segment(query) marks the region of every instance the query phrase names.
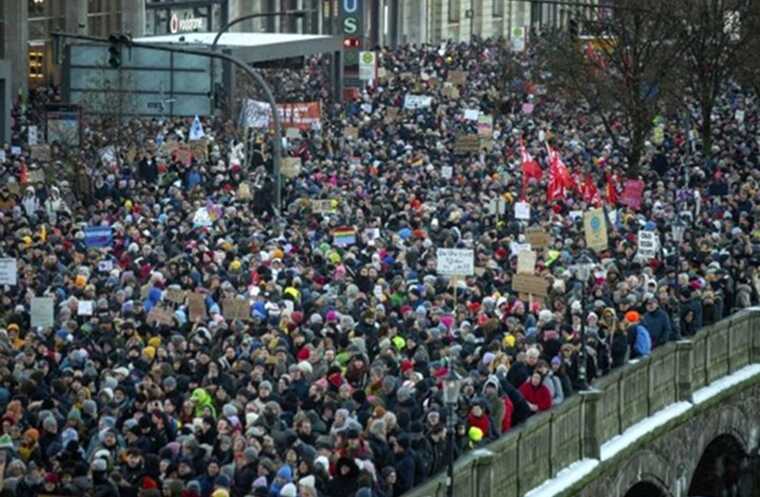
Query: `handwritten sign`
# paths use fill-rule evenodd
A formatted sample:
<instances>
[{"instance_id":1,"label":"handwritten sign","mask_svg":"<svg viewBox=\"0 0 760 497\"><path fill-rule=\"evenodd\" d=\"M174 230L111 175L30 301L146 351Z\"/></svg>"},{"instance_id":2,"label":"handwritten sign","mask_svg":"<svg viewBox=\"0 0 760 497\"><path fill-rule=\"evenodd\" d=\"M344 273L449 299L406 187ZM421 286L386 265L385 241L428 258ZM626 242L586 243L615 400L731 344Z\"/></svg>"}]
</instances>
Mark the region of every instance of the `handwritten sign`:
<instances>
[{"instance_id":1,"label":"handwritten sign","mask_svg":"<svg viewBox=\"0 0 760 497\"><path fill-rule=\"evenodd\" d=\"M441 174L442 178L446 179L450 179L453 175L453 167L451 166L443 166L441 169Z\"/></svg>"},{"instance_id":2,"label":"handwritten sign","mask_svg":"<svg viewBox=\"0 0 760 497\"><path fill-rule=\"evenodd\" d=\"M311 200L311 206L312 212L320 214L334 213L337 211L333 205L333 201L329 199Z\"/></svg>"},{"instance_id":3,"label":"handwritten sign","mask_svg":"<svg viewBox=\"0 0 760 497\"><path fill-rule=\"evenodd\" d=\"M531 250L523 250L517 253L517 274L534 274L535 270L536 260L536 253Z\"/></svg>"},{"instance_id":4,"label":"handwritten sign","mask_svg":"<svg viewBox=\"0 0 760 497\"><path fill-rule=\"evenodd\" d=\"M516 219L525 220L530 220L530 204L526 202L515 202L514 213Z\"/></svg>"},{"instance_id":5,"label":"handwritten sign","mask_svg":"<svg viewBox=\"0 0 760 497\"><path fill-rule=\"evenodd\" d=\"M438 274L446 276L470 276L474 275L474 251L471 249L454 249L438 248L436 252L437 266L436 266Z\"/></svg>"},{"instance_id":6,"label":"handwritten sign","mask_svg":"<svg viewBox=\"0 0 760 497\"><path fill-rule=\"evenodd\" d=\"M179 289L170 287L166 289L165 295L165 299L171 302L178 304L183 304L186 296L186 291Z\"/></svg>"},{"instance_id":7,"label":"handwritten sign","mask_svg":"<svg viewBox=\"0 0 760 497\"><path fill-rule=\"evenodd\" d=\"M44 162L48 162L51 160L52 154L50 145L44 144L39 144L30 146L31 154L32 159Z\"/></svg>"},{"instance_id":8,"label":"handwritten sign","mask_svg":"<svg viewBox=\"0 0 760 497\"><path fill-rule=\"evenodd\" d=\"M17 285L17 260L14 258L0 258L0 285L6 285L13 286Z\"/></svg>"},{"instance_id":9,"label":"handwritten sign","mask_svg":"<svg viewBox=\"0 0 760 497\"><path fill-rule=\"evenodd\" d=\"M290 179L297 177L301 172L301 157L282 157L281 171L282 175Z\"/></svg>"},{"instance_id":10,"label":"handwritten sign","mask_svg":"<svg viewBox=\"0 0 760 497\"><path fill-rule=\"evenodd\" d=\"M205 321L207 318L207 313L206 309L205 298L203 294L194 292L188 295L188 308L189 320L194 323Z\"/></svg>"},{"instance_id":11,"label":"handwritten sign","mask_svg":"<svg viewBox=\"0 0 760 497\"><path fill-rule=\"evenodd\" d=\"M154 306L148 314L147 319L148 323L152 323L165 325L170 326L173 324L173 320L174 316L173 312L167 309L158 306Z\"/></svg>"},{"instance_id":12,"label":"handwritten sign","mask_svg":"<svg viewBox=\"0 0 760 497\"><path fill-rule=\"evenodd\" d=\"M635 210L639 210L641 206L643 190L644 190L644 182L640 180L627 180L624 184L623 192L620 199L620 203Z\"/></svg>"},{"instance_id":13,"label":"handwritten sign","mask_svg":"<svg viewBox=\"0 0 760 497\"><path fill-rule=\"evenodd\" d=\"M90 300L83 300L78 302L78 307L77 316L92 316L94 311L94 301Z\"/></svg>"},{"instance_id":14,"label":"handwritten sign","mask_svg":"<svg viewBox=\"0 0 760 497\"><path fill-rule=\"evenodd\" d=\"M194 140L189 142L189 146L191 151L192 156L195 160L199 162L203 162L207 160L208 156L208 141L204 139Z\"/></svg>"},{"instance_id":15,"label":"handwritten sign","mask_svg":"<svg viewBox=\"0 0 760 497\"><path fill-rule=\"evenodd\" d=\"M457 153L476 153L480 151L481 143L480 137L476 134L468 134L466 135L460 135L456 140L454 147L454 151Z\"/></svg>"},{"instance_id":16,"label":"handwritten sign","mask_svg":"<svg viewBox=\"0 0 760 497\"><path fill-rule=\"evenodd\" d=\"M174 159L182 164L187 167L192 163L193 156L193 152L188 146L182 146L174 151Z\"/></svg>"},{"instance_id":17,"label":"handwritten sign","mask_svg":"<svg viewBox=\"0 0 760 497\"><path fill-rule=\"evenodd\" d=\"M236 298L228 298L223 300L222 305L224 318L230 320L248 320L250 316L250 307L247 300Z\"/></svg>"},{"instance_id":18,"label":"handwritten sign","mask_svg":"<svg viewBox=\"0 0 760 497\"><path fill-rule=\"evenodd\" d=\"M551 243L551 236L547 232L542 229L538 227L532 227L525 230L526 241L532 246L538 249L548 247Z\"/></svg>"},{"instance_id":19,"label":"handwritten sign","mask_svg":"<svg viewBox=\"0 0 760 497\"><path fill-rule=\"evenodd\" d=\"M31 317L31 326L34 328L52 328L54 325L54 301L52 297L33 297L31 301L31 307L30 311Z\"/></svg>"},{"instance_id":20,"label":"handwritten sign","mask_svg":"<svg viewBox=\"0 0 760 497\"><path fill-rule=\"evenodd\" d=\"M648 260L656 257L658 240L655 231L640 230L638 233L638 255L642 258Z\"/></svg>"},{"instance_id":21,"label":"handwritten sign","mask_svg":"<svg viewBox=\"0 0 760 497\"><path fill-rule=\"evenodd\" d=\"M455 70L453 71L449 71L447 81L460 86L465 84L467 77L466 72L459 70Z\"/></svg>"},{"instance_id":22,"label":"handwritten sign","mask_svg":"<svg viewBox=\"0 0 760 497\"><path fill-rule=\"evenodd\" d=\"M347 138L351 139L355 139L358 138L358 128L351 126L344 128L344 134Z\"/></svg>"},{"instance_id":23,"label":"handwritten sign","mask_svg":"<svg viewBox=\"0 0 760 497\"><path fill-rule=\"evenodd\" d=\"M538 276L526 274L516 274L513 278L512 285L512 289L517 292L525 293L530 295L547 296L548 294L548 281L542 276Z\"/></svg>"}]
</instances>

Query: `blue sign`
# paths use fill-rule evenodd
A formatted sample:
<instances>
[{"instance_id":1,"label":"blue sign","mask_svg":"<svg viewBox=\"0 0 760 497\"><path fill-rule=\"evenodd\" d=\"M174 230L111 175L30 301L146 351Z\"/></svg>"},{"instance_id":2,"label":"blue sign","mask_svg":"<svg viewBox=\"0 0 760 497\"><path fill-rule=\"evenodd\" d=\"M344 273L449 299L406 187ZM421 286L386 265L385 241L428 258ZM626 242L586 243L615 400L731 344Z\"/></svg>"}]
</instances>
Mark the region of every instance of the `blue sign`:
<instances>
[{"instance_id":1,"label":"blue sign","mask_svg":"<svg viewBox=\"0 0 760 497\"><path fill-rule=\"evenodd\" d=\"M87 248L99 248L111 246L113 240L112 235L112 228L107 226L92 226L85 229L85 244Z\"/></svg>"}]
</instances>

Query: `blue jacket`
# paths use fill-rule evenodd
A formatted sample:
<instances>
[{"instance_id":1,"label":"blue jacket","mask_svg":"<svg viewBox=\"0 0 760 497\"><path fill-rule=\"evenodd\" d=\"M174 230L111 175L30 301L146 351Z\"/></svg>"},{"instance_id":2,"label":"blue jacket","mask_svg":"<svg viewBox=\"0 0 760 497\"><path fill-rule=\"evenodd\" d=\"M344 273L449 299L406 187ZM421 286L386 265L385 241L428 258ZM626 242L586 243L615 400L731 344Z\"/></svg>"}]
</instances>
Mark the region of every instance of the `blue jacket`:
<instances>
[{"instance_id":1,"label":"blue jacket","mask_svg":"<svg viewBox=\"0 0 760 497\"><path fill-rule=\"evenodd\" d=\"M652 346L652 341L648 330L640 324L635 326L635 335L632 358L647 356L651 354Z\"/></svg>"},{"instance_id":2,"label":"blue jacket","mask_svg":"<svg viewBox=\"0 0 760 497\"><path fill-rule=\"evenodd\" d=\"M672 338L672 330L670 318L660 307L653 312L647 312L642 320L641 325L645 327L649 333L653 347L655 348L664 344Z\"/></svg>"}]
</instances>

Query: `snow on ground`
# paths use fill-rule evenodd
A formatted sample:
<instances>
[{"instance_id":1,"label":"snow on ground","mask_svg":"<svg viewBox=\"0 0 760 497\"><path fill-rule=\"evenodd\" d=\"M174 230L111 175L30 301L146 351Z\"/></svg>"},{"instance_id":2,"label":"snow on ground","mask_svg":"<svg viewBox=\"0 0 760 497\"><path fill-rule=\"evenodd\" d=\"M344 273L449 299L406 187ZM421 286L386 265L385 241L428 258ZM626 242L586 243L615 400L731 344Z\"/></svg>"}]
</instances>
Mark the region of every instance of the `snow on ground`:
<instances>
[{"instance_id":1,"label":"snow on ground","mask_svg":"<svg viewBox=\"0 0 760 497\"><path fill-rule=\"evenodd\" d=\"M669 405L660 411L630 427L621 434L604 443L601 447L601 461L609 460L642 437L670 421L680 416L697 405L705 402L722 391L760 374L760 364L752 364L703 388L693 392L693 403L684 401ZM546 481L539 486L526 493L524 497L552 497L568 489L588 475L600 464L600 460L590 459L582 459L561 470L555 477Z\"/></svg>"}]
</instances>

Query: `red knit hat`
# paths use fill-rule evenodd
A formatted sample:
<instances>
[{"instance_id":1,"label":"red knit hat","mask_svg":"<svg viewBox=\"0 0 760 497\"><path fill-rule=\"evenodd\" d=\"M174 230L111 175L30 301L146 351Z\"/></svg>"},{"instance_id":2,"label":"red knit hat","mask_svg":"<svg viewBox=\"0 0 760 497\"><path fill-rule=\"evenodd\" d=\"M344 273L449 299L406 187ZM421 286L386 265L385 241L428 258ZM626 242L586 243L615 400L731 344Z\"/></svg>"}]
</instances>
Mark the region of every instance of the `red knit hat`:
<instances>
[{"instance_id":1,"label":"red knit hat","mask_svg":"<svg viewBox=\"0 0 760 497\"><path fill-rule=\"evenodd\" d=\"M305 361L309 359L310 357L310 350L308 347L304 346L298 351L297 356L298 360L301 361Z\"/></svg>"},{"instance_id":2,"label":"red knit hat","mask_svg":"<svg viewBox=\"0 0 760 497\"><path fill-rule=\"evenodd\" d=\"M142 485L142 489L147 490L154 489L158 489L158 485L156 481L151 478L152 477L147 477L147 476L143 478Z\"/></svg>"}]
</instances>

